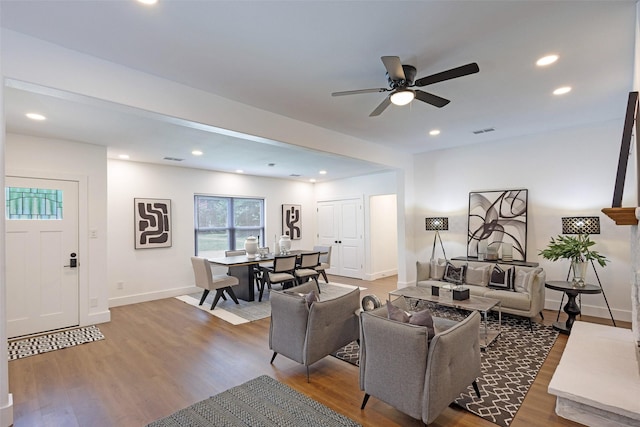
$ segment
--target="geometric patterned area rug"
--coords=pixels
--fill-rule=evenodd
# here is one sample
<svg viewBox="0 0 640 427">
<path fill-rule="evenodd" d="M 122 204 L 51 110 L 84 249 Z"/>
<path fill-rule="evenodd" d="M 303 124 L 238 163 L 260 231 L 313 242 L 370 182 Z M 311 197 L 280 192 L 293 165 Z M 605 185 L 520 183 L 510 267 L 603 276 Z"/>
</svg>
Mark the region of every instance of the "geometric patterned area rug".
<svg viewBox="0 0 640 427">
<path fill-rule="evenodd" d="M 179 296 L 175 298 L 234 325 L 247 323 L 269 317 L 271 314 L 271 309 L 269 299 L 269 290 L 265 289 L 262 301 L 257 301 L 257 295 L 255 301 L 250 302 L 239 299 L 239 304 L 235 304 L 229 297 L 226 301 L 220 299 L 214 310 L 210 310 L 211 304 L 216 292 L 211 292 L 208 296 L 203 305 L 199 305 L 199 303 L 202 293 Z M 320 281 L 320 300 L 331 299 L 347 293 L 356 288 L 356 286 L 334 283 L 327 284 Z M 362 290 L 367 288 L 359 288 Z"/>
<path fill-rule="evenodd" d="M 8 342 L 8 360 L 15 360 L 30 356 L 96 341 L 103 340 L 104 336 L 96 325 L 78 328 L 40 336 L 14 341 Z"/>
<path fill-rule="evenodd" d="M 503 314 L 501 335 L 487 348 L 481 352 L 482 375 L 477 381 L 481 394 L 479 399 L 471 385 L 455 402 L 458 406 L 495 424 L 505 427 L 510 425 L 558 336 L 558 332 L 551 327 L 533 322 L 533 332 L 530 331 L 528 320 Z M 332 355 L 358 366 L 358 344 L 354 342 Z M 434 316 L 461 320 L 469 314 L 467 311 L 429 306 Z M 496 313 L 489 313 L 488 328 L 497 329 L 498 322 Z"/>
<path fill-rule="evenodd" d="M 300 427 L 315 426 L 356 427 L 361 425 L 352 420 L 266 375 L 263 375 L 226 391 L 182 409 L 167 417 L 150 423 L 147 427 L 184 427 L 227 426 L 231 427 L 240 426 L 281 426 Z"/>
</svg>

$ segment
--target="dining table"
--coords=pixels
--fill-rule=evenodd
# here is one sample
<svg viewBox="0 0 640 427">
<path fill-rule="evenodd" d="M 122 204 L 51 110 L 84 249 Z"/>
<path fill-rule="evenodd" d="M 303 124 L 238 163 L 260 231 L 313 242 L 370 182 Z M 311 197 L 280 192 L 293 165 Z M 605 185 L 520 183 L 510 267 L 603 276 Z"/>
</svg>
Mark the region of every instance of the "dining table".
<svg viewBox="0 0 640 427">
<path fill-rule="evenodd" d="M 255 301 L 256 290 L 254 285 L 255 281 L 254 270 L 255 266 L 261 264 L 272 263 L 276 255 L 273 252 L 265 255 L 257 255 L 253 257 L 246 255 L 229 256 L 212 258 L 207 259 L 209 263 L 218 266 L 224 266 L 228 267 L 228 274 L 239 279 L 239 285 L 234 288 L 234 292 L 237 298 L 247 301 Z M 290 250 L 287 254 L 299 257 L 303 254 L 317 252 L 312 250 Z M 327 253 L 320 251 L 321 255 Z"/>
</svg>

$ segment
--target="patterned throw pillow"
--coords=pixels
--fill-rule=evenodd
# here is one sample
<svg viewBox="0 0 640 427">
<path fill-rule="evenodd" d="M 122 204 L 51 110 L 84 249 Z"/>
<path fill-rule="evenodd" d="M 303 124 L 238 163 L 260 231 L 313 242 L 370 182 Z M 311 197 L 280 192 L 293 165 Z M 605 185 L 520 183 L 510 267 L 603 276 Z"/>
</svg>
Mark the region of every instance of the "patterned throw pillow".
<svg viewBox="0 0 640 427">
<path fill-rule="evenodd" d="M 481 286 L 486 287 L 489 283 L 491 265 L 487 264 L 479 267 L 473 267 L 468 265 L 466 269 L 465 276 L 465 283 L 467 284 Z"/>
<path fill-rule="evenodd" d="M 540 267 L 532 270 L 528 270 L 520 269 L 516 271 L 514 281 L 514 291 L 519 292 L 530 294 L 532 285 L 535 277 L 541 271 Z"/>
<path fill-rule="evenodd" d="M 450 283 L 461 285 L 465 282 L 465 274 L 467 266 L 465 265 L 458 267 L 448 262 L 445 268 L 444 280 Z"/>
<path fill-rule="evenodd" d="M 513 290 L 513 285 L 515 277 L 515 270 L 513 267 L 503 270 L 500 266 L 496 264 L 492 269 L 490 278 L 489 287 L 491 288 L 503 290 Z"/>
</svg>

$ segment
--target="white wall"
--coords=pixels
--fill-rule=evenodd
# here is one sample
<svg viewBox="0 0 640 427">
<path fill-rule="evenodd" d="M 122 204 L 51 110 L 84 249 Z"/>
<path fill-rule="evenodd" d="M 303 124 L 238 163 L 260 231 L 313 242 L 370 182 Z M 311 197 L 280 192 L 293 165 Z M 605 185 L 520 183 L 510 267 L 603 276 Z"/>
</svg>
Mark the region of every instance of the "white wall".
<svg viewBox="0 0 640 427">
<path fill-rule="evenodd" d="M 398 270 L 398 253 L 397 198 L 395 194 L 390 195 L 370 196 L 370 227 L 369 231 L 370 241 L 370 258 L 371 272 L 367 276 L 367 280 L 375 280 L 379 278 L 396 274 Z"/>
<path fill-rule="evenodd" d="M 609 258 L 610 263 L 598 272 L 615 319 L 630 320 L 630 231 L 628 227 L 618 226 L 599 210 L 611 205 L 622 132 L 622 119 L 578 129 L 572 129 L 522 137 L 513 140 L 426 153 L 415 157 L 415 187 L 416 213 L 414 221 L 418 259 L 429 259 L 433 233 L 424 231 L 424 218 L 430 216 L 449 216 L 449 231 L 441 233 L 448 257 L 466 255 L 468 195 L 471 191 L 514 189 L 524 188 L 529 190 L 527 261 L 536 261 L 546 270 L 547 280 L 565 280 L 569 266 L 567 262 L 550 262 L 538 256 L 539 250 L 544 249 L 552 237 L 561 233 L 561 216 L 600 216 L 601 234 L 591 236 L 597 244 L 593 247 Z M 583 295 L 583 313 L 607 318 L 609 315 L 602 295 Z M 636 167 L 630 162 L 623 206 L 636 206 Z M 558 309 L 561 296 L 559 292 L 547 290 L 545 308 Z M 597 283 L 592 269 L 588 276 L 589 283 Z M 429 185 L 418 185 L 419 181 Z"/>
<path fill-rule="evenodd" d="M 292 249 L 305 249 L 313 247 L 317 231 L 313 184 L 251 176 L 115 160 L 108 160 L 108 215 L 109 231 L 108 254 L 108 291 L 111 306 L 121 305 L 179 295 L 193 290 L 194 280 L 189 257 L 194 254 L 194 195 L 199 194 L 264 198 L 266 202 L 266 245 L 273 246 L 274 235 L 280 236 L 282 231 L 281 204 L 298 204 L 302 206 L 302 239 L 292 241 Z M 155 198 L 172 199 L 172 247 L 166 248 L 134 250 L 133 208 L 134 198 Z M 123 289 L 118 289 L 117 282 L 123 282 Z"/>
<path fill-rule="evenodd" d="M 105 147 L 68 141 L 55 140 L 7 133 L 6 148 L 6 174 L 16 174 L 21 176 L 44 177 L 79 180 L 79 232 L 80 322 L 81 326 L 110 321 L 108 306 L 106 285 L 107 267 L 107 208 L 106 203 L 107 185 L 106 152 Z M 87 232 L 91 229 L 97 231 L 97 238 L 90 240 Z M 91 307 L 90 300 L 94 300 L 98 303 Z"/>
</svg>

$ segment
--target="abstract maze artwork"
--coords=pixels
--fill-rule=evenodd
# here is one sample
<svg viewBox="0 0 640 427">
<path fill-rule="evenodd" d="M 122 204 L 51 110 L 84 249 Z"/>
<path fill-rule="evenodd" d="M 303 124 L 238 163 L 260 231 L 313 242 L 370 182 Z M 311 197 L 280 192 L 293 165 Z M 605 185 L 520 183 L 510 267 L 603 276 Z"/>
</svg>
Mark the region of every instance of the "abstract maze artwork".
<svg viewBox="0 0 640 427">
<path fill-rule="evenodd" d="M 171 201 L 167 199 L 146 199 L 134 198 L 135 224 L 135 248 L 138 249 L 169 247 L 172 245 L 171 225 Z"/>
<path fill-rule="evenodd" d="M 293 240 L 297 240 L 301 239 L 301 205 L 286 205 L 282 204 L 283 228 L 283 234 L 289 236 Z"/>
</svg>

